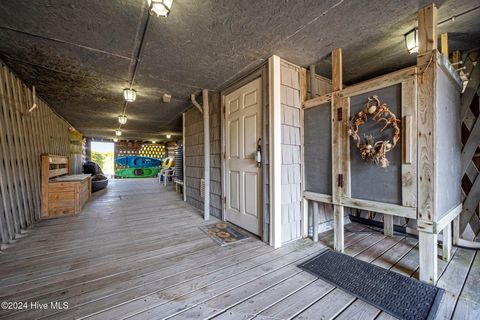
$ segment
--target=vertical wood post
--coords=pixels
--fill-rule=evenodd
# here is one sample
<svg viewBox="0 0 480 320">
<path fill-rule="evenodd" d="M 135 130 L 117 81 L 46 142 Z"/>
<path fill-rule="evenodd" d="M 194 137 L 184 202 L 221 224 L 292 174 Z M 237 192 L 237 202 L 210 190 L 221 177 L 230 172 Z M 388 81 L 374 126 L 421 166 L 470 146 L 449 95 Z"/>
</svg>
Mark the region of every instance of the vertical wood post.
<svg viewBox="0 0 480 320">
<path fill-rule="evenodd" d="M 458 216 L 453 220 L 453 232 L 452 230 L 453 236 L 452 234 L 453 240 L 453 244 L 458 244 L 460 237 L 460 215 L 456 215 Z"/>
<path fill-rule="evenodd" d="M 345 251 L 344 250 L 344 207 L 335 205 L 334 208 L 334 250 L 341 252 Z"/>
<path fill-rule="evenodd" d="M 435 188 L 435 181 L 436 173 L 434 148 L 435 144 L 435 133 L 436 85 L 435 81 L 437 53 L 437 10 L 434 3 L 418 11 L 419 37 L 419 53 L 417 59 L 417 65 L 419 70 L 418 89 L 418 210 L 418 218 L 419 222 L 423 221 L 427 224 L 435 220 L 436 199 Z M 435 284 L 437 280 L 437 233 L 419 229 L 420 280 Z"/>
<path fill-rule="evenodd" d="M 342 87 L 343 80 L 342 73 L 342 48 L 337 48 L 332 51 L 332 118 L 333 122 L 332 127 L 332 146 L 333 150 L 332 163 L 332 184 L 332 195 L 334 206 L 334 249 L 343 253 L 344 247 L 344 208 L 341 204 L 341 198 L 344 194 L 344 179 L 346 172 L 344 154 L 344 133 L 345 129 L 344 122 L 344 112 L 342 104 L 342 98 L 340 94 Z"/>
<path fill-rule="evenodd" d="M 309 231 L 309 221 L 308 217 L 309 213 L 309 201 L 303 197 L 303 193 L 305 190 L 305 160 L 304 153 L 305 149 L 304 147 L 305 143 L 304 138 L 304 118 L 305 112 L 303 106 L 304 102 L 308 99 L 308 90 L 307 69 L 301 67 L 300 76 L 300 83 L 301 97 L 302 107 L 300 111 L 301 121 L 300 133 L 301 137 L 301 171 L 302 179 L 301 177 L 302 191 L 302 233 L 303 237 L 308 237 Z"/>
<path fill-rule="evenodd" d="M 312 212 L 313 236 L 312 238 L 314 242 L 318 242 L 318 235 L 319 229 L 318 231 L 319 219 L 319 203 L 315 201 L 312 201 L 312 205 L 313 209 Z"/>
<path fill-rule="evenodd" d="M 446 33 L 442 33 L 441 36 L 441 53 L 445 55 L 448 60 L 449 57 L 448 40 L 448 34 Z"/>
<path fill-rule="evenodd" d="M 443 260 L 448 261 L 451 259 L 452 239 L 452 223 L 448 223 L 446 227 L 443 229 L 442 234 L 442 249 L 443 253 L 442 256 Z"/>
<path fill-rule="evenodd" d="M 332 87 L 333 91 L 338 91 L 343 89 L 343 81 L 342 60 L 342 50 L 341 48 L 337 48 L 332 51 Z"/>
<path fill-rule="evenodd" d="M 204 185 L 205 189 L 204 194 L 204 220 L 209 220 L 210 216 L 210 129 L 209 122 L 210 118 L 209 115 L 210 113 L 208 92 L 207 88 L 202 90 L 203 106 L 204 134 Z"/>
<path fill-rule="evenodd" d="M 384 235 L 387 236 L 393 236 L 394 230 L 394 225 L 393 220 L 394 222 L 394 216 L 392 215 L 385 214 L 383 215 L 384 223 Z"/>
<path fill-rule="evenodd" d="M 308 87 L 309 85 L 310 98 L 314 98 L 316 95 L 316 80 L 315 75 L 316 73 L 314 64 L 313 64 L 309 66 L 309 80 Z"/>
<path fill-rule="evenodd" d="M 182 168 L 183 174 L 183 185 L 182 189 L 183 193 L 183 201 L 186 202 L 186 176 L 185 171 L 186 173 L 185 166 L 185 112 L 183 112 L 182 115 L 182 152 L 183 170 Z"/>
<path fill-rule="evenodd" d="M 437 257 L 438 253 L 438 249 L 437 244 L 438 238 L 437 234 L 428 233 L 421 231 L 419 233 L 419 254 L 420 276 L 420 280 L 432 284 L 436 284 L 438 277 L 438 261 Z"/>
</svg>

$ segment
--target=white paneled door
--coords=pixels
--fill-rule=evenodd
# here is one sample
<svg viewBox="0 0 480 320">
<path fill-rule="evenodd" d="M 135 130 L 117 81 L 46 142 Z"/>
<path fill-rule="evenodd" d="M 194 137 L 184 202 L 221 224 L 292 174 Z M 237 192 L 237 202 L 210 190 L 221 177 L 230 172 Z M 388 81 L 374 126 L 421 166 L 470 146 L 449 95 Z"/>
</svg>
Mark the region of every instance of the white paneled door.
<svg viewBox="0 0 480 320">
<path fill-rule="evenodd" d="M 261 79 L 259 78 L 225 96 L 226 152 L 226 162 L 225 166 L 226 180 L 226 209 L 225 214 L 227 220 L 255 234 L 259 235 L 261 231 L 261 179 L 260 168 L 256 166 L 256 160 L 255 156 L 261 133 Z"/>
</svg>

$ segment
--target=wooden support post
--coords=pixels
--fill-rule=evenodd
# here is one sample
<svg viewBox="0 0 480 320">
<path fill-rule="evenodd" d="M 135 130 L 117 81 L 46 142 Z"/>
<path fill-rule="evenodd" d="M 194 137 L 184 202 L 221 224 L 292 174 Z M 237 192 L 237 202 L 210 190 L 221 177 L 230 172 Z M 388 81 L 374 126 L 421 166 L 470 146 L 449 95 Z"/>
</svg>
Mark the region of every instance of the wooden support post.
<svg viewBox="0 0 480 320">
<path fill-rule="evenodd" d="M 334 208 L 334 250 L 341 252 L 345 251 L 344 250 L 344 207 L 342 206 L 335 205 Z"/>
<path fill-rule="evenodd" d="M 334 205 L 334 249 L 343 253 L 344 247 L 344 207 L 340 205 L 342 196 L 344 195 L 344 177 L 346 171 L 343 151 L 344 127 L 344 122 L 347 119 L 343 119 L 344 111 L 342 108 L 342 98 L 339 91 L 342 90 L 343 77 L 342 74 L 342 48 L 337 48 L 332 51 L 332 100 L 331 104 L 333 125 L 332 126 L 332 146 L 333 150 L 332 159 L 332 192 L 332 197 Z"/>
<path fill-rule="evenodd" d="M 448 223 L 446 227 L 443 229 L 442 234 L 442 252 L 443 250 L 442 256 L 443 260 L 448 261 L 451 259 L 452 239 L 452 223 Z"/>
<path fill-rule="evenodd" d="M 183 185 L 182 190 L 183 188 L 183 201 L 185 202 L 187 201 L 186 194 L 186 177 L 185 170 L 186 166 L 185 161 L 185 118 L 185 112 L 182 112 L 182 159 L 183 163 L 182 166 L 184 174 L 183 175 Z"/>
<path fill-rule="evenodd" d="M 458 50 L 452 52 L 452 56 L 451 63 L 455 65 L 454 66 L 457 70 L 460 66 L 460 64 L 458 64 L 461 60 L 461 52 Z"/>
<path fill-rule="evenodd" d="M 392 215 L 383 214 L 384 220 L 384 235 L 387 236 L 393 236 L 394 230 L 394 225 L 393 220 L 394 222 L 394 216 Z"/>
<path fill-rule="evenodd" d="M 442 33 L 441 36 L 441 53 L 445 55 L 447 59 L 449 58 L 448 41 L 448 34 L 446 33 Z"/>
<path fill-rule="evenodd" d="M 458 216 L 453 220 L 453 244 L 458 244 L 460 237 L 460 215 L 456 215 Z"/>
<path fill-rule="evenodd" d="M 437 257 L 438 251 L 437 242 L 438 238 L 437 234 L 429 233 L 421 231 L 419 233 L 419 239 L 420 273 L 420 280 L 435 285 L 438 277 L 438 270 L 437 266 L 438 264 Z"/>
<path fill-rule="evenodd" d="M 314 64 L 313 64 L 309 66 L 309 85 L 310 99 L 316 97 L 316 80 L 315 75 L 316 73 Z"/>
<path fill-rule="evenodd" d="M 301 124 L 300 128 L 301 150 L 301 174 L 302 196 L 305 191 L 305 180 L 304 149 L 305 142 L 304 139 L 304 115 L 305 111 L 302 107 L 300 111 Z M 304 197 L 302 197 L 302 231 L 303 237 L 308 237 L 309 229 L 309 221 L 308 217 L 309 211 L 309 201 Z M 304 103 L 308 98 L 308 90 L 307 69 L 301 67 L 300 76 L 300 81 L 301 101 L 303 107 Z M 267 182 L 267 179 L 263 180 Z"/>
<path fill-rule="evenodd" d="M 312 238 L 314 242 L 318 242 L 318 235 L 319 229 L 318 231 L 319 221 L 319 206 L 318 202 L 314 201 L 312 201 L 312 208 L 313 206 L 312 215 L 312 222 L 313 226 L 312 230 L 313 234 Z"/>
<path fill-rule="evenodd" d="M 202 89 L 203 107 L 203 113 L 204 135 L 204 197 L 204 220 L 210 220 L 210 123 L 210 109 L 209 104 L 208 89 Z"/>
<path fill-rule="evenodd" d="M 335 91 L 342 90 L 343 86 L 342 84 L 343 82 L 342 61 L 342 50 L 341 48 L 337 48 L 332 51 L 332 87 L 333 91 Z"/>
<path fill-rule="evenodd" d="M 436 85 L 435 77 L 437 65 L 437 7 L 432 4 L 418 11 L 418 23 L 419 53 L 417 59 L 417 66 L 419 70 L 418 91 L 418 175 L 417 183 L 418 193 L 418 217 L 419 223 L 431 224 L 436 218 L 436 212 L 435 175 L 436 171 L 435 164 L 434 142 L 435 130 L 435 117 L 436 103 L 435 99 Z M 420 280 L 430 283 L 435 284 L 437 280 L 437 234 L 419 231 L 419 258 Z"/>
</svg>

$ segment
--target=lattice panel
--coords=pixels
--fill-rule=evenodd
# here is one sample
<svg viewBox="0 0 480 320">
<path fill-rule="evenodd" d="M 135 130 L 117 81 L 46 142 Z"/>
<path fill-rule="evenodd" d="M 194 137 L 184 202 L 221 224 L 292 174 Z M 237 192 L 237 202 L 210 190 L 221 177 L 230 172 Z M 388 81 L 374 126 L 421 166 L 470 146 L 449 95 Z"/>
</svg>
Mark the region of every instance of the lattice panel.
<svg viewBox="0 0 480 320">
<path fill-rule="evenodd" d="M 479 62 L 480 52 L 476 51 L 465 58 L 465 66 L 469 79 L 462 97 L 462 142 L 463 146 L 462 155 L 462 169 L 464 173 L 462 181 L 462 188 L 464 199 L 463 205 L 464 207 L 460 219 L 460 230 L 464 239 L 471 240 L 480 233 L 479 203 L 480 193 L 480 150 L 479 146 L 480 136 L 480 68 Z"/>
<path fill-rule="evenodd" d="M 151 144 L 149 145 L 144 145 L 139 151 L 139 155 L 142 156 L 156 158 L 162 159 L 165 155 L 165 147 L 162 145 L 155 144 Z"/>
</svg>

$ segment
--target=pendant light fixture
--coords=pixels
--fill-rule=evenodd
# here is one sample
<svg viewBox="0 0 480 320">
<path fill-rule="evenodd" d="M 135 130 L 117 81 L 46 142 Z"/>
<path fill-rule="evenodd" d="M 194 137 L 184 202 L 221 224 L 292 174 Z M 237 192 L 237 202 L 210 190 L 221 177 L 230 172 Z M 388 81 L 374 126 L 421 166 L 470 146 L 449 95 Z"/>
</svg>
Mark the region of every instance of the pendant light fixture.
<svg viewBox="0 0 480 320">
<path fill-rule="evenodd" d="M 120 130 L 116 130 L 115 133 L 116 136 L 121 136 L 122 135 L 122 131 Z"/>
<path fill-rule="evenodd" d="M 133 89 L 126 88 L 123 90 L 124 96 L 125 101 L 130 102 L 134 102 L 136 99 L 136 91 Z"/>
<path fill-rule="evenodd" d="M 170 139 L 171 137 L 170 133 L 169 135 L 168 133 L 166 136 L 167 139 Z"/>
<path fill-rule="evenodd" d="M 404 35 L 405 39 L 405 44 L 410 54 L 414 53 L 418 53 L 419 49 L 418 30 L 419 29 L 415 28 L 414 29 L 410 31 L 406 34 Z"/>
<path fill-rule="evenodd" d="M 125 115 L 119 115 L 118 118 L 118 122 L 123 125 L 124 124 L 128 123 L 127 122 L 127 116 Z"/>
<path fill-rule="evenodd" d="M 168 17 L 168 16 L 170 12 L 173 1 L 174 0 L 147 0 L 147 2 L 150 8 L 150 11 L 158 16 L 164 17 Z"/>
<path fill-rule="evenodd" d="M 118 138 L 113 138 L 113 142 L 118 142 Z"/>
</svg>

